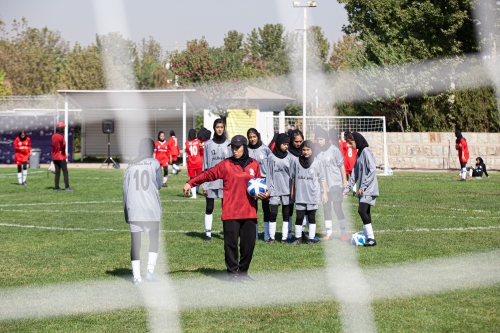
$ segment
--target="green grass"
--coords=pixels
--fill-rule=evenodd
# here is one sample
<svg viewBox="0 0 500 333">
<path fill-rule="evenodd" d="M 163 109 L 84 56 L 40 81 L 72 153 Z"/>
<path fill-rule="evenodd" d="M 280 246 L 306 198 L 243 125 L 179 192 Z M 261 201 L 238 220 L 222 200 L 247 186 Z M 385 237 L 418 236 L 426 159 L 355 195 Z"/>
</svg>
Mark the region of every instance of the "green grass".
<svg viewBox="0 0 500 333">
<path fill-rule="evenodd" d="M 0 288 L 25 287 L 89 280 L 119 279 L 131 274 L 129 257 L 130 237 L 127 225 L 124 221 L 121 189 L 123 170 L 70 169 L 70 182 L 75 192 L 53 192 L 53 176 L 36 169 L 30 170 L 27 187 L 17 186 L 16 170 L 1 168 L 0 176 Z M 397 173 L 391 177 L 378 177 L 381 195 L 372 211 L 375 234 L 379 245 L 373 248 L 356 248 L 362 268 L 373 268 L 498 249 L 500 245 L 500 215 L 498 211 L 498 200 L 500 192 L 500 176 L 494 174 L 488 179 L 459 182 L 453 173 Z M 500 284 L 492 287 L 476 288 L 425 296 L 378 301 L 373 303 L 378 332 L 500 332 Z M 215 232 L 211 243 L 203 242 L 204 196 L 194 200 L 182 197 L 182 185 L 187 179 L 184 171 L 180 176 L 169 176 L 169 187 L 160 191 L 163 208 L 162 226 L 167 246 L 169 276 L 174 279 L 198 277 L 210 280 L 212 274 L 225 272 L 222 234 Z M 289 332 L 341 332 L 338 306 L 334 301 L 251 308 L 221 308 L 181 311 L 181 321 L 184 332 L 237 332 L 260 331 Z M 0 332 L 117 332 L 147 332 L 147 309 L 137 309 L 73 316 L 0 322 Z M 281 272 L 325 267 L 322 245 L 291 247 L 278 244 L 268 245 L 258 241 L 250 272 Z M 354 219 L 355 230 L 363 230 L 357 212 L 357 201 L 350 196 L 347 203 Z M 220 202 L 216 201 L 213 230 L 222 231 Z M 39 227 L 60 228 L 64 229 L 43 229 Z M 38 228 L 24 228 L 20 226 L 34 226 Z M 322 222 L 317 226 L 322 232 Z"/>
</svg>

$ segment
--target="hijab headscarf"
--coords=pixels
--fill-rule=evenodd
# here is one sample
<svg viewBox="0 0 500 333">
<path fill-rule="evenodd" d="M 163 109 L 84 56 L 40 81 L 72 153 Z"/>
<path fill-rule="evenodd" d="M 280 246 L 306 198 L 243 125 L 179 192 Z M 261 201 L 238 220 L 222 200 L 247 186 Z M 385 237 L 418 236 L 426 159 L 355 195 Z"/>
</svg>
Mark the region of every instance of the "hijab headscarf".
<svg viewBox="0 0 500 333">
<path fill-rule="evenodd" d="M 285 158 L 288 154 L 288 153 L 285 149 L 284 153 L 280 148 L 281 144 L 290 142 L 290 139 L 287 134 L 283 133 L 280 133 L 277 138 L 275 146 L 273 150 L 273 154 L 280 159 L 281 159 Z"/>
<path fill-rule="evenodd" d="M 263 142 L 261 140 L 261 136 L 259 132 L 254 128 L 249 128 L 247 132 L 247 138 L 249 138 L 250 133 L 255 133 L 253 134 L 257 135 L 258 139 L 257 143 L 254 145 L 250 144 L 250 142 L 249 140 L 248 147 L 248 148 L 253 149 L 258 149 L 261 145 L 262 147 Z"/>
<path fill-rule="evenodd" d="M 212 132 L 206 128 L 205 127 L 203 133 L 202 137 L 202 141 L 206 141 L 210 140 Z"/>
<path fill-rule="evenodd" d="M 357 132 L 353 132 L 351 133 L 354 139 L 356 146 L 357 151 L 357 156 L 359 157 L 364 148 L 370 147 L 369 146 L 369 145 L 365 138 L 359 133 Z"/>
<path fill-rule="evenodd" d="M 170 136 L 175 136 L 175 131 L 173 130 L 170 131 Z"/>
<path fill-rule="evenodd" d="M 456 130 L 455 133 L 456 139 L 457 137 L 456 142 L 456 144 L 459 144 L 461 139 L 463 138 L 462 134 L 460 130 Z"/>
<path fill-rule="evenodd" d="M 245 167 L 252 162 L 253 159 L 249 156 L 248 145 L 246 144 L 241 145 L 244 147 L 244 151 L 243 155 L 239 158 L 238 159 L 234 157 L 234 155 L 230 157 L 230 161 L 233 163 L 241 166 L 243 171 L 245 171 Z"/>
<path fill-rule="evenodd" d="M 477 157 L 476 160 L 479 160 L 479 165 L 485 164 L 484 163 L 484 162 L 482 158 L 481 157 Z"/>
<path fill-rule="evenodd" d="M 225 129 L 225 125 L 223 120 L 219 118 L 215 120 L 213 126 L 214 132 L 213 141 L 218 144 L 221 144 L 225 142 L 226 140 Z M 221 123 L 224 125 L 224 132 L 219 136 L 215 130 L 217 124 L 218 124 Z"/>
<path fill-rule="evenodd" d="M 293 143 L 295 137 L 298 136 L 304 137 L 302 133 L 299 129 L 294 129 L 296 130 L 293 130 L 291 135 L 290 138 L 290 143 L 288 151 L 293 155 L 296 157 L 302 156 L 301 147 L 297 148 L 296 149 Z"/>
<path fill-rule="evenodd" d="M 329 141 L 330 138 L 329 137 L 328 132 L 321 127 L 319 126 L 318 125 L 315 129 L 315 139 L 321 138 L 325 140 L 325 145 L 323 146 L 319 146 L 319 150 L 318 148 L 315 152 L 316 157 L 319 154 L 321 150 L 323 153 L 329 149 L 331 145 Z"/>
<path fill-rule="evenodd" d="M 299 158 L 299 162 L 302 167 L 306 169 L 307 169 L 311 166 L 314 161 L 314 154 L 312 154 L 307 158 L 305 158 L 302 154 Z M 313 152 L 314 150 L 314 144 L 312 141 L 308 140 L 307 140 L 303 142 L 300 149 L 301 149 L 301 151 L 304 146 L 310 148 Z"/>
<path fill-rule="evenodd" d="M 194 129 L 190 129 L 188 133 L 188 140 L 195 140 L 197 138 L 196 134 L 196 130 Z"/>
<path fill-rule="evenodd" d="M 338 132 L 333 128 L 331 128 L 328 133 L 331 141 L 332 141 L 332 145 L 333 145 L 338 148 L 340 148 L 339 141 Z"/>
<path fill-rule="evenodd" d="M 65 130 L 65 128 L 63 127 L 56 127 L 56 133 L 63 134 L 64 134 Z"/>
<path fill-rule="evenodd" d="M 27 137 L 27 136 L 24 130 L 19 133 L 19 137 L 20 141 L 25 141 Z M 24 134 L 24 137 L 22 137 L 22 134 Z"/>
<path fill-rule="evenodd" d="M 159 137 L 157 137 L 159 142 L 164 143 L 165 141 L 165 137 L 163 141 L 160 140 L 160 135 L 162 134 L 166 134 L 162 131 L 159 131 L 158 136 Z"/>
<path fill-rule="evenodd" d="M 154 150 L 154 143 L 152 139 L 148 138 L 143 138 L 140 142 L 139 144 L 138 155 L 135 159 L 130 162 L 130 164 L 133 164 L 138 163 L 146 158 L 151 158 Z"/>
</svg>

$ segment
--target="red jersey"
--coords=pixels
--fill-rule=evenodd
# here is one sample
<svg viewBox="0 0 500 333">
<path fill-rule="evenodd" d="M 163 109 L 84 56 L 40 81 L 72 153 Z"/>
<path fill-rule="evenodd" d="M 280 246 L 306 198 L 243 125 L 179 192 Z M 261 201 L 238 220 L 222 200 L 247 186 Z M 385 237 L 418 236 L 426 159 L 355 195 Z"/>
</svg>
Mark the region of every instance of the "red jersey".
<svg viewBox="0 0 500 333">
<path fill-rule="evenodd" d="M 195 139 L 193 140 L 188 140 L 185 144 L 187 156 L 187 165 L 188 169 L 201 169 L 203 161 L 201 153 L 202 154 L 200 147 L 200 141 L 199 139 Z"/>
<path fill-rule="evenodd" d="M 458 156 L 461 163 L 467 163 L 467 162 L 469 159 L 469 152 L 467 143 L 466 139 L 462 137 L 460 140 L 461 147 L 459 147 L 459 144 L 456 144 L 455 147 L 458 151 Z"/>
<path fill-rule="evenodd" d="M 175 136 L 171 136 L 168 142 L 169 152 L 170 155 L 175 156 L 175 157 L 180 155 L 180 150 L 179 150 L 177 138 Z"/>
<path fill-rule="evenodd" d="M 29 137 L 26 137 L 24 141 L 22 141 L 18 136 L 13 143 L 15 152 L 14 160 L 15 164 L 20 165 L 21 165 L 25 162 L 28 162 L 31 150 L 31 141 Z"/>
<path fill-rule="evenodd" d="M 51 151 L 53 161 L 63 160 L 67 160 L 66 149 L 66 143 L 64 139 L 64 134 L 58 133 L 56 133 L 52 135 L 52 153 Z"/>
<path fill-rule="evenodd" d="M 347 142 L 341 141 L 341 151 L 343 155 L 344 159 L 344 165 L 346 170 L 346 174 L 350 175 L 356 162 L 357 154 L 357 149 L 353 149 L 349 143 Z"/>
<path fill-rule="evenodd" d="M 253 178 L 260 178 L 261 174 L 258 162 L 254 158 L 243 170 L 241 166 L 232 162 L 229 157 L 219 163 L 214 167 L 204 171 L 205 172 L 187 182 L 192 187 L 198 186 L 204 183 L 219 179 L 223 179 L 223 188 L 224 198 L 222 201 L 222 220 L 249 219 L 256 219 L 257 215 L 256 211 L 257 205 L 257 200 L 248 195 L 246 190 L 248 181 Z"/>
<path fill-rule="evenodd" d="M 156 141 L 155 143 L 154 154 L 155 152 L 155 157 L 159 162 L 161 166 L 168 166 L 169 160 L 169 149 L 168 142 L 163 140 L 163 144 L 161 141 Z"/>
</svg>

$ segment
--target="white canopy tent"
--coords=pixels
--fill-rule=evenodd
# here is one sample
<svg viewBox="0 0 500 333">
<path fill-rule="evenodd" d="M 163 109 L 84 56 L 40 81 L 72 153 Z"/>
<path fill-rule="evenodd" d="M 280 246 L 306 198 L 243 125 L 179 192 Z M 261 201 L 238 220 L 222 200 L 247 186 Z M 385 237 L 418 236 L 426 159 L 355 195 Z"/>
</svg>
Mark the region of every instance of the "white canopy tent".
<svg viewBox="0 0 500 333">
<path fill-rule="evenodd" d="M 182 134 L 182 144 L 179 143 L 180 149 L 184 146 L 186 139 L 188 117 L 192 120 L 194 129 L 195 115 L 196 111 L 205 109 L 207 102 L 196 90 L 192 89 L 177 90 L 59 90 L 58 93 L 65 98 L 65 124 L 68 120 L 69 101 L 82 109 L 82 157 L 85 152 L 86 139 L 90 139 L 93 134 L 97 134 L 101 124 L 97 119 L 108 118 L 116 118 L 120 122 L 119 129 L 121 133 L 121 150 L 115 148 L 114 152 L 120 155 L 135 155 L 136 148 L 126 144 L 135 134 L 144 136 L 146 130 L 148 136 L 157 130 L 157 123 L 159 118 L 166 119 L 167 115 L 172 119 L 180 118 L 182 110 L 182 126 L 177 125 L 177 129 L 181 128 Z M 88 132 L 86 126 L 91 124 L 93 132 Z M 174 129 L 169 122 L 169 128 Z M 155 124 L 153 129 L 151 123 Z M 188 115 L 188 108 L 191 113 Z"/>
</svg>

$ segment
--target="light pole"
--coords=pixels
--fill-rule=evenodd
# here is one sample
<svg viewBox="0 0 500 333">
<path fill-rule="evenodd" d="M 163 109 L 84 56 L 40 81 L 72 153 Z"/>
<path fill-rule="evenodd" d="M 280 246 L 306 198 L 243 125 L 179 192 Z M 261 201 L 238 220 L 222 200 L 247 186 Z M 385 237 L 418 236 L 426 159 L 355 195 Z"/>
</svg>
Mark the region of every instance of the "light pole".
<svg viewBox="0 0 500 333">
<path fill-rule="evenodd" d="M 307 108 L 306 99 L 306 93 L 307 63 L 307 56 L 306 52 L 307 48 L 307 13 L 306 11 L 308 7 L 316 7 L 316 1 L 310 1 L 306 3 L 309 5 L 303 5 L 298 1 L 293 1 L 293 8 L 304 8 L 303 15 L 304 20 L 303 33 L 303 101 L 302 105 L 303 111 L 303 131 L 304 139 L 306 139 L 307 132 L 306 121 L 306 112 Z"/>
</svg>

